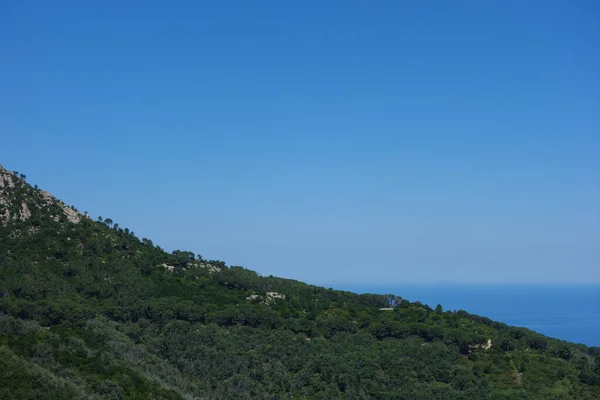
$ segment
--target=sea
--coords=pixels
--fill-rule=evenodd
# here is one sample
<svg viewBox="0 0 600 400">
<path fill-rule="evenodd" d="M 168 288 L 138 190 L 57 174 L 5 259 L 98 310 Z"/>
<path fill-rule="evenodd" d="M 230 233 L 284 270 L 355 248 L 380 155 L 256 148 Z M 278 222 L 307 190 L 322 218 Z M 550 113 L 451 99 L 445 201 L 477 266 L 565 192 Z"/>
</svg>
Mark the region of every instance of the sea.
<svg viewBox="0 0 600 400">
<path fill-rule="evenodd" d="M 394 285 L 347 284 L 330 286 L 335 289 L 346 290 L 358 293 L 393 294 L 411 301 L 419 301 L 433 308 L 438 304 L 442 305 L 444 310 L 462 310 L 514 326 L 523 327 L 536 331 L 550 337 L 587 345 L 600 347 L 600 285 L 480 285 L 468 284 Z"/>
</svg>

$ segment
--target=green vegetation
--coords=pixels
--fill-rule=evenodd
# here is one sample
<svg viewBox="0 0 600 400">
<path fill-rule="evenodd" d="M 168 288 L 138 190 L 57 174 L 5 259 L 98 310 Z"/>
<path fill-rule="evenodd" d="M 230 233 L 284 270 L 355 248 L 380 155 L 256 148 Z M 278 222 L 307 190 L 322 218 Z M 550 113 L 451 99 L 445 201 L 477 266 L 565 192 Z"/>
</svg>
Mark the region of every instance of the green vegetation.
<svg viewBox="0 0 600 400">
<path fill-rule="evenodd" d="M 312 286 L 293 280 L 260 276 L 252 271 L 218 261 L 210 261 L 187 251 L 166 252 L 147 239 L 140 239 L 110 219 L 68 218 L 64 207 L 24 181 L 25 177 L 10 175 L 14 186 L 0 182 L 0 399 L 450 399 L 600 399 L 600 350 L 549 338 L 526 329 L 512 327 L 462 311 L 454 312 L 410 302 L 392 295 L 361 295 Z M 10 174 L 0 169 L 0 181 Z M 30 213 L 22 213 L 25 204 Z"/>
</svg>

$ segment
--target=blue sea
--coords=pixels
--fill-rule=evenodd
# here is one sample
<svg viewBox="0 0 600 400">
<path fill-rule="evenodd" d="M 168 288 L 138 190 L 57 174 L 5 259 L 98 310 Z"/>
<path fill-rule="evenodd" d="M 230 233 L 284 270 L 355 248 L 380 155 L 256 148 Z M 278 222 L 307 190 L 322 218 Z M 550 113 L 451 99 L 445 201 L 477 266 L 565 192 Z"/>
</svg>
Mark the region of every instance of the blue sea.
<svg viewBox="0 0 600 400">
<path fill-rule="evenodd" d="M 592 346 L 600 346 L 600 285 L 563 286 L 523 285 L 458 285 L 450 284 L 428 285 L 347 285 L 332 285 L 334 289 L 347 290 L 358 293 L 394 294 L 411 301 L 419 301 L 433 307 L 440 303 L 445 310 L 463 310 L 514 326 L 525 327 L 551 337 Z"/>
</svg>

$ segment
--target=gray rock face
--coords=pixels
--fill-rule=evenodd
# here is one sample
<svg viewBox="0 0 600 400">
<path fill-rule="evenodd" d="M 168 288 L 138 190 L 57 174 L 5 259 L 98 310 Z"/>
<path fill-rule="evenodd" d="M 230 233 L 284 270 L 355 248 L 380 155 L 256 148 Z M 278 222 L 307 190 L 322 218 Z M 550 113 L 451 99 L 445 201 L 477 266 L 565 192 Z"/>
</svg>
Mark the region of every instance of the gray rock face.
<svg viewBox="0 0 600 400">
<path fill-rule="evenodd" d="M 7 188 L 13 188 L 15 187 L 14 176 L 12 172 L 5 170 L 0 164 L 0 189 Z"/>
<path fill-rule="evenodd" d="M 25 202 L 22 202 L 21 205 L 20 218 L 21 220 L 25 220 L 30 218 L 32 214 L 27 205 Z"/>
<path fill-rule="evenodd" d="M 33 188 L 25 182 L 23 178 L 4 168 L 0 164 L 0 225 L 5 225 L 10 221 L 18 220 L 23 221 L 36 216 L 47 215 L 58 221 L 64 216 L 69 221 L 73 223 L 79 223 L 84 216 L 76 210 L 70 208 L 63 202 L 57 199 L 48 192 Z"/>
<path fill-rule="evenodd" d="M 81 221 L 82 215 L 78 212 L 70 208 L 63 204 L 61 204 L 61 207 L 67 218 L 70 222 L 77 223 Z"/>
</svg>

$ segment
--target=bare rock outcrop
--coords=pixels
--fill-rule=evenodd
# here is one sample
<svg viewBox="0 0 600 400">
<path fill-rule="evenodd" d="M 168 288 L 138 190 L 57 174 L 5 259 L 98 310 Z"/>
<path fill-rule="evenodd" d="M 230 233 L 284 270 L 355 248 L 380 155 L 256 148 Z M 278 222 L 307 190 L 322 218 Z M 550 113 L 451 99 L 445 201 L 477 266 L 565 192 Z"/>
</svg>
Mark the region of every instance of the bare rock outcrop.
<svg viewBox="0 0 600 400">
<path fill-rule="evenodd" d="M 21 203 L 20 218 L 21 220 L 25 220 L 31 218 L 32 213 L 27 205 L 27 203 L 23 202 Z"/>
<path fill-rule="evenodd" d="M 84 216 L 76 210 L 67 206 L 65 203 L 57 199 L 48 192 L 33 187 L 25 181 L 25 176 L 8 170 L 4 168 L 0 164 L 0 225 L 5 225 L 10 221 L 24 221 L 34 217 L 48 216 L 57 221 L 65 217 L 69 222 L 76 223 L 80 222 Z"/>
</svg>

